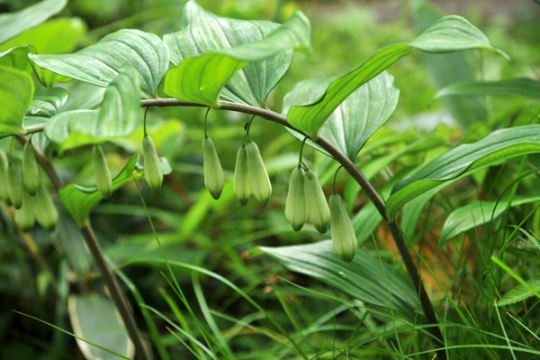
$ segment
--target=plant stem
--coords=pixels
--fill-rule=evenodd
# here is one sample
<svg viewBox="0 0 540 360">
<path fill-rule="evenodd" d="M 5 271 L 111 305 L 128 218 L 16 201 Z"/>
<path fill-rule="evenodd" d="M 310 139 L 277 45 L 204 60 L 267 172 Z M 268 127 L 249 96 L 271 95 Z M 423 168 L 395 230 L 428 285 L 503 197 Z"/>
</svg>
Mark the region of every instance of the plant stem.
<svg viewBox="0 0 540 360">
<path fill-rule="evenodd" d="M 151 353 L 144 343 L 135 321 L 132 310 L 115 277 L 110 267 L 105 258 L 100 245 L 89 223 L 88 223 L 80 229 L 84 239 L 101 273 L 112 298 L 116 305 L 130 337 L 134 344 L 137 357 L 144 360 L 150 360 L 154 358 Z M 52 165 L 41 151 L 40 152 L 36 146 L 35 151 L 36 160 L 48 176 L 56 193 L 63 187 L 63 183 Z M 25 144 L 27 140 L 24 136 L 17 135 L 17 139 L 20 143 Z"/>
<path fill-rule="evenodd" d="M 145 345 L 134 318 L 133 312 L 112 271 L 103 254 L 103 251 L 89 223 L 81 228 L 81 232 L 90 251 L 104 279 L 110 294 L 123 320 L 129 335 L 134 344 L 137 358 L 145 360 L 150 360 L 153 358 L 149 350 Z"/>
<path fill-rule="evenodd" d="M 394 219 L 388 219 L 384 200 L 382 199 L 377 191 L 361 171 L 356 164 L 333 145 L 323 138 L 320 137 L 313 140 L 337 160 L 363 189 L 378 211 L 389 229 L 395 244 L 399 252 L 408 274 L 417 292 L 419 300 L 425 315 L 427 324 L 431 325 L 429 331 L 439 348 L 437 351 L 437 358 L 442 360 L 446 358 L 446 353 L 443 348 L 444 342 L 435 312 L 421 278 L 417 267 L 408 249 L 407 244 L 399 227 Z M 307 136 L 308 135 L 293 127 L 287 120 L 285 116 L 270 110 L 260 108 L 247 105 L 228 102 L 220 102 L 219 109 L 244 113 L 258 116 L 279 124 Z M 182 106 L 205 107 L 205 105 L 191 102 L 186 102 L 174 99 L 153 99 L 141 101 L 141 106 L 145 107 L 154 106 L 158 107 L 175 106 Z"/>
</svg>

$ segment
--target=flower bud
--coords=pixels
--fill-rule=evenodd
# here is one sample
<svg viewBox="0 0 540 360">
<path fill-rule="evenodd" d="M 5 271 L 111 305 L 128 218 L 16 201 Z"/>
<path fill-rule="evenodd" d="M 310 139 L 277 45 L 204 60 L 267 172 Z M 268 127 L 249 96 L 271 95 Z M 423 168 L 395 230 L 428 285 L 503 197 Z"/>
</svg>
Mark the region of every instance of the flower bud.
<svg viewBox="0 0 540 360">
<path fill-rule="evenodd" d="M 250 183 L 248 178 L 247 165 L 247 157 L 245 145 L 243 144 L 239 149 L 237 153 L 234 175 L 234 189 L 236 197 L 239 199 L 242 205 L 246 205 L 249 199 L 250 194 L 251 196 Z"/>
<path fill-rule="evenodd" d="M 219 199 L 220 196 L 225 183 L 225 179 L 222 167 L 213 141 L 207 136 L 205 136 L 202 142 L 203 150 L 203 158 L 204 180 L 206 187 L 214 199 Z"/>
<path fill-rule="evenodd" d="M 33 198 L 27 191 L 21 191 L 22 195 L 21 194 L 22 200 L 22 206 L 15 210 L 14 219 L 17 224 L 23 231 L 27 231 L 33 228 L 35 224 L 36 218 L 35 220 Z"/>
<path fill-rule="evenodd" d="M 6 155 L 4 151 L 0 149 L 0 200 L 9 200 L 9 195 L 7 186 L 8 178 L 8 160 Z"/>
<path fill-rule="evenodd" d="M 299 231 L 303 226 L 307 218 L 306 200 L 305 196 L 304 181 L 305 171 L 299 166 L 292 171 L 285 208 L 285 215 L 295 231 Z"/>
<path fill-rule="evenodd" d="M 25 144 L 23 150 L 23 182 L 28 192 L 33 196 L 35 195 L 39 184 L 39 170 L 38 165 L 36 161 L 34 148 L 30 139 Z"/>
<path fill-rule="evenodd" d="M 344 202 L 339 194 L 333 194 L 329 200 L 331 215 L 331 229 L 333 246 L 336 252 L 344 261 L 349 262 L 353 259 L 358 244 L 354 228 L 351 220 L 345 208 Z"/>
<path fill-rule="evenodd" d="M 33 202 L 33 209 L 35 218 L 40 225 L 44 228 L 50 230 L 54 228 L 58 222 L 58 212 L 51 196 L 44 184 L 40 184 L 36 193 L 32 200 Z"/>
<path fill-rule="evenodd" d="M 156 191 L 160 190 L 163 180 L 163 173 L 160 162 L 154 143 L 152 139 L 149 135 L 145 134 L 143 140 L 144 169 L 144 174 L 148 185 L 152 191 Z"/>
<path fill-rule="evenodd" d="M 330 225 L 330 211 L 323 191 L 316 174 L 308 169 L 305 173 L 304 182 L 307 214 L 311 222 L 320 233 L 325 233 Z"/>
<path fill-rule="evenodd" d="M 254 141 L 250 141 L 245 145 L 247 160 L 247 171 L 249 178 L 249 186 L 251 193 L 262 207 L 266 207 L 271 196 L 272 190 L 271 182 L 270 182 L 266 168 L 257 145 Z"/>
<path fill-rule="evenodd" d="M 22 184 L 21 180 L 15 167 L 13 164 L 9 164 L 7 173 L 8 177 L 7 187 L 8 191 L 9 199 L 12 205 L 16 209 L 20 209 L 22 205 L 22 198 L 24 190 Z"/>
<path fill-rule="evenodd" d="M 101 146 L 98 144 L 93 146 L 94 164 L 94 169 L 95 175 L 96 185 L 101 194 L 104 199 L 106 199 L 110 197 L 113 191 L 111 175 L 106 161 L 105 155 Z"/>
</svg>

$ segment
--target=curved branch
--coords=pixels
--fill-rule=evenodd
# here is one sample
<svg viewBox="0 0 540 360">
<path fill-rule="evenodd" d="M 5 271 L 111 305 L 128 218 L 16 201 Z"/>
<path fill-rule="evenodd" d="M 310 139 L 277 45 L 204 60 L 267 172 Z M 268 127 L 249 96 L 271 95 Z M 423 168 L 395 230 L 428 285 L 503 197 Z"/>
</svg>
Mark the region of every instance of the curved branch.
<svg viewBox="0 0 540 360">
<path fill-rule="evenodd" d="M 446 354 L 443 349 L 444 341 L 438 324 L 438 320 L 426 290 L 424 286 L 415 263 L 410 253 L 405 239 L 397 223 L 392 219 L 388 220 L 385 203 L 377 191 L 354 162 L 345 155 L 340 152 L 335 146 L 322 137 L 313 140 L 331 155 L 334 159 L 340 163 L 362 188 L 370 200 L 371 200 L 386 224 L 403 261 L 408 274 L 416 290 L 428 324 L 432 325 L 428 330 L 440 348 L 437 353 L 439 359 L 446 359 Z M 285 116 L 270 110 L 247 105 L 223 101 L 220 104 L 219 109 L 255 115 L 265 119 L 279 124 L 295 131 L 307 137 L 308 135 L 292 126 L 287 120 Z M 205 105 L 168 98 L 157 99 L 141 100 L 141 106 L 146 107 L 165 107 L 169 106 L 200 107 L 206 107 Z"/>
</svg>

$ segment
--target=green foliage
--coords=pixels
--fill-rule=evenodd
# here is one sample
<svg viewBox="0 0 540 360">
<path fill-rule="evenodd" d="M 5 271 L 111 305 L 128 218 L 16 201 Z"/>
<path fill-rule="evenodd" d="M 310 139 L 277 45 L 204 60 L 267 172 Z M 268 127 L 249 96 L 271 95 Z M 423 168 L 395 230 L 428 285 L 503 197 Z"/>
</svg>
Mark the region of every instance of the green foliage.
<svg viewBox="0 0 540 360">
<path fill-rule="evenodd" d="M 24 115 L 32 100 L 34 92 L 34 85 L 30 76 L 23 72 L 10 67 L 0 66 L 0 75 L 3 79 L 0 86 L 0 106 L 2 110 L 0 117 L 0 130 L 2 134 L 17 134 L 23 132 L 22 126 Z"/>
<path fill-rule="evenodd" d="M 183 16 L 184 29 L 178 33 L 166 34 L 164 40 L 171 50 L 171 61 L 178 65 L 167 73 L 164 89 L 167 94 L 182 100 L 195 102 L 214 107 L 218 105 L 218 98 L 221 92 L 224 99 L 256 106 L 264 107 L 268 94 L 276 85 L 288 69 L 292 60 L 292 49 L 309 50 L 310 22 L 300 11 L 293 14 L 289 20 L 280 26 L 272 22 L 232 20 L 218 17 L 204 10 L 193 1 L 186 3 Z"/>
<path fill-rule="evenodd" d="M 330 241 L 322 241 L 315 244 L 275 248 L 261 247 L 262 251 L 272 256 L 290 270 L 301 273 L 320 280 L 350 295 L 354 298 L 385 309 L 396 311 L 405 316 L 409 321 L 414 322 L 421 311 L 413 287 L 399 271 L 381 262 L 369 254 L 359 250 L 350 265 L 342 261 L 335 252 Z"/>
<path fill-rule="evenodd" d="M 1 358 L 33 358 L 38 353 L 60 359 L 79 350 L 86 358 L 145 357 L 145 342 L 162 358 L 273 358 L 434 358 L 523 358 L 540 356 L 537 348 L 540 193 L 537 187 L 540 144 L 538 81 L 534 79 L 534 63 L 524 65 L 523 50 L 540 53 L 531 30 L 513 34 L 498 21 L 439 14 L 422 0 L 410 1 L 419 35 L 414 35 L 406 11 L 391 23 L 379 23 L 365 8 L 303 4 L 310 19 L 293 2 L 261 1 L 187 2 L 182 8 L 169 0 L 110 3 L 47 0 L 22 10 L 23 0 L 0 6 L 13 11 L 0 15 L 0 175 L 3 187 L 0 214 L 0 291 L 4 303 L 0 332 L 9 336 L 0 347 Z M 118 274 L 135 299 L 133 315 L 122 300 L 122 290 L 109 274 Z M 52 327 L 41 329 L 20 321 L 21 312 Z M 108 168 L 115 177 L 103 184 L 94 174 Z M 33 197 L 22 186 L 35 190 L 28 177 L 39 173 L 39 184 Z M 91 146 L 103 147 L 99 164 L 91 160 Z M 330 230 L 337 248 L 319 234 Z M 519 61 L 510 64 L 500 46 Z M 75 17 L 93 13 L 95 19 Z"/>
<path fill-rule="evenodd" d="M 392 195 L 388 200 L 388 213 L 392 216 L 407 202 L 433 188 L 439 189 L 460 177 L 486 166 L 493 165 L 510 158 L 540 151 L 540 125 L 529 125 L 525 126 L 498 130 L 476 143 L 462 145 L 450 150 L 427 164 L 415 173 L 396 184 Z"/>
<path fill-rule="evenodd" d="M 49 84 L 43 77 L 43 69 L 49 70 L 60 75 L 99 86 L 108 86 L 119 73 L 128 69 L 133 68 L 141 77 L 141 90 L 144 96 L 148 98 L 153 97 L 169 65 L 169 49 L 156 35 L 132 29 L 123 29 L 104 37 L 96 44 L 83 49 L 73 54 L 51 55 L 38 55 L 30 54 L 29 58 L 38 66 L 36 70 L 37 74 L 44 83 Z"/>
<path fill-rule="evenodd" d="M 28 29 L 40 24 L 63 9 L 67 3 L 67 0 L 45 0 L 38 4 L 29 7 L 17 12 L 9 14 L 2 14 L 0 17 L 0 43 L 3 43 Z"/>
</svg>

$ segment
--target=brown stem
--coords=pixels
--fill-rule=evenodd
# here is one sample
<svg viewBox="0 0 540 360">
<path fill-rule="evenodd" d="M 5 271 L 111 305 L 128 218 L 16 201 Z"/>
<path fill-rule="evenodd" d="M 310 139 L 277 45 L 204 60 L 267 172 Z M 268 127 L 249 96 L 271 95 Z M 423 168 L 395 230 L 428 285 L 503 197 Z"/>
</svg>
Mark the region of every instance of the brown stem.
<svg viewBox="0 0 540 360">
<path fill-rule="evenodd" d="M 314 141 L 336 159 L 340 163 L 362 188 L 373 203 L 389 229 L 395 244 L 399 252 L 408 274 L 418 294 L 420 303 L 424 312 L 427 324 L 431 325 L 428 330 L 434 339 L 438 347 L 437 354 L 438 359 L 446 359 L 446 353 L 443 348 L 444 342 L 435 312 L 423 283 L 419 274 L 418 269 L 409 251 L 407 244 L 399 227 L 393 219 L 388 220 L 385 203 L 377 191 L 361 171 L 358 166 L 333 145 L 323 138 L 319 137 Z M 255 107 L 247 105 L 228 102 L 220 102 L 219 109 L 245 113 L 261 117 L 296 131 L 306 136 L 309 136 L 295 128 L 287 121 L 286 117 L 270 110 Z M 144 100 L 140 103 L 144 107 L 188 106 L 205 107 L 205 106 L 197 103 L 180 101 L 175 99 L 153 99 L 149 100 Z"/>
<path fill-rule="evenodd" d="M 150 360 L 154 358 L 145 344 L 136 323 L 132 310 L 111 269 L 105 258 L 104 254 L 89 222 L 87 222 L 80 230 L 102 276 L 112 298 L 115 303 L 131 339 L 134 344 L 137 357 L 144 360 Z M 48 176 L 56 192 L 58 192 L 63 186 L 62 182 L 51 163 L 50 163 L 42 152 L 35 148 L 36 160 Z M 23 144 L 28 140 L 23 136 L 17 134 L 17 140 Z"/>
</svg>

